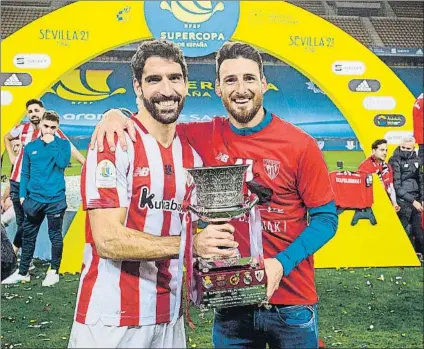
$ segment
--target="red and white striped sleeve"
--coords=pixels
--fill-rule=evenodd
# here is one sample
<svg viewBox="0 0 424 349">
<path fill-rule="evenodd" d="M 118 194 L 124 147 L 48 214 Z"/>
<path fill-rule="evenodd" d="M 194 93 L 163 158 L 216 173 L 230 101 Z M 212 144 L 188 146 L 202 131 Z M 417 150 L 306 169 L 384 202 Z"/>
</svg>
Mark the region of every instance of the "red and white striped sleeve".
<svg viewBox="0 0 424 349">
<path fill-rule="evenodd" d="M 83 168 L 81 180 L 81 193 L 84 210 L 103 208 L 109 208 L 128 207 L 130 200 L 130 192 L 128 176 L 131 161 L 130 158 L 131 154 L 123 151 L 118 142 L 116 142 L 116 152 L 111 152 L 105 139 L 104 152 L 97 152 L 97 145 L 94 150 L 89 150 L 87 154 L 87 158 Z"/>
<path fill-rule="evenodd" d="M 56 133 L 56 134 L 59 138 L 64 139 L 69 141 L 69 139 L 63 132 L 60 128 L 59 128 Z"/>
<path fill-rule="evenodd" d="M 191 205 L 196 206 L 198 203 L 197 191 L 195 185 L 189 179 L 189 181 L 186 194 L 186 199 L 190 204 Z M 193 156 L 193 166 L 194 168 L 199 167 L 203 167 L 203 163 L 200 157 L 197 152 L 193 149 L 192 148 Z M 199 218 L 196 214 L 192 213 L 192 220 L 193 222 L 199 220 Z"/>
<path fill-rule="evenodd" d="M 15 138 L 19 137 L 22 131 L 23 131 L 24 125 L 25 124 L 21 124 L 17 126 L 15 126 L 9 133 L 13 136 L 11 137 Z"/>
</svg>

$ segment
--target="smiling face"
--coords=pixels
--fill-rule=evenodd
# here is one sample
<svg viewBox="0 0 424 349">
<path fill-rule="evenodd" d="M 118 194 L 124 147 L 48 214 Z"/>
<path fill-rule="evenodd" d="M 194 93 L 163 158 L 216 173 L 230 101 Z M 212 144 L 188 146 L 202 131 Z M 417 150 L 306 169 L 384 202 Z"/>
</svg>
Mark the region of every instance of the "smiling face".
<svg viewBox="0 0 424 349">
<path fill-rule="evenodd" d="M 187 81 L 184 78 L 183 72 L 180 64 L 172 60 L 158 57 L 151 57 L 146 60 L 141 77 L 141 84 L 134 78 L 134 90 L 145 108 L 154 119 L 163 124 L 170 124 L 176 122 L 183 108 L 185 101 L 185 97 L 188 91 Z"/>
<path fill-rule="evenodd" d="M 228 112 L 230 117 L 232 117 L 238 122 L 242 124 L 246 124 L 254 119 L 258 112 L 263 107 L 263 95 L 267 86 L 265 78 L 261 76 L 258 64 L 252 60 L 244 58 L 225 59 L 220 66 L 219 71 L 219 80 L 216 84 L 216 92 L 222 99 L 224 105 Z"/>
<path fill-rule="evenodd" d="M 33 104 L 28 105 L 27 110 L 27 115 L 30 121 L 33 125 L 38 125 L 45 111 L 45 109 L 38 104 L 35 103 Z"/>
</svg>

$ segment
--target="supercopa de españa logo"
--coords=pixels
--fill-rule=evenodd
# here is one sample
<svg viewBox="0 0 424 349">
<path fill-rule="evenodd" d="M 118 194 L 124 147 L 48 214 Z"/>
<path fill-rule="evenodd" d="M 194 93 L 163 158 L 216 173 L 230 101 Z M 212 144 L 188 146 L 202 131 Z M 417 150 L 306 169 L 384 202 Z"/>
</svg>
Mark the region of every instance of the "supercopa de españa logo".
<svg viewBox="0 0 424 349">
<path fill-rule="evenodd" d="M 221 47 L 224 42 L 228 41 L 237 27 L 240 11 L 239 1 L 164 1 L 146 1 L 144 4 L 144 10 L 146 22 L 154 37 L 158 39 L 166 39 L 175 43 L 181 48 L 186 56 L 191 57 L 195 57 L 207 55 L 216 51 Z"/>
</svg>

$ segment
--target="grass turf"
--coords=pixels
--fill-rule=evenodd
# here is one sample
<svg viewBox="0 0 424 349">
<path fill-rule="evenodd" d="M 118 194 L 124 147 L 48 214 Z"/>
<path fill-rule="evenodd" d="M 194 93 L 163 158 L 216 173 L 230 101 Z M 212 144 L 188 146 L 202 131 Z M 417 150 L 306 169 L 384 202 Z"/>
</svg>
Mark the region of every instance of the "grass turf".
<svg viewBox="0 0 424 349">
<path fill-rule="evenodd" d="M 379 268 L 371 269 L 357 268 L 355 269 L 321 269 L 316 271 L 316 283 L 320 298 L 319 309 L 319 319 L 320 335 L 327 347 L 348 348 L 423 348 L 423 268 Z M 40 261 L 36 261 L 36 269 L 32 276 L 31 282 L 12 286 L 1 286 L 1 336 L 2 348 L 66 348 L 72 323 L 79 275 L 64 275 L 56 286 L 44 289 L 41 285 L 47 265 Z M 188 347 L 211 348 L 212 312 L 207 312 L 202 318 L 196 308 L 191 308 L 192 317 L 196 325 L 196 329 L 192 330 L 186 325 Z"/>
<path fill-rule="evenodd" d="M 343 161 L 344 169 L 352 171 L 356 170 L 361 161 L 365 159 L 365 154 L 361 151 L 327 151 L 323 152 L 325 160 L 328 166 L 330 171 L 337 170 L 337 161 L 341 160 Z M 65 171 L 65 175 L 68 176 L 80 175 L 81 171 L 81 165 L 73 158 L 71 158 L 71 167 L 68 167 Z M 5 175 L 9 177 L 11 169 L 11 164 L 7 152 L 5 152 L 3 161 L 2 170 L 2 175 Z M 79 150 L 85 157 L 88 150 Z"/>
<path fill-rule="evenodd" d="M 320 335 L 328 347 L 359 348 L 423 348 L 423 277 L 422 268 L 378 268 L 366 269 L 316 270 L 317 287 L 320 298 L 319 313 Z M 19 347 L 28 348 L 66 348 L 73 317 L 79 275 L 66 275 L 61 278 L 61 282 L 53 288 L 41 288 L 41 282 L 44 275 L 43 270 L 48 268 L 37 261 L 37 269 L 30 283 L 6 287 L 2 285 L 1 314 L 2 336 L 1 340 L 3 348 Z M 209 312 L 201 316 L 196 308 L 192 308 L 191 313 L 197 327 L 194 331 L 187 327 L 188 347 L 211 348 L 212 313 Z M 343 160 L 345 170 L 354 170 L 365 157 L 363 152 L 334 151 L 323 153 L 330 171 L 337 170 L 336 161 Z M 76 175 L 80 173 L 80 165 L 72 159 L 72 166 L 66 170 L 66 175 Z M 6 156 L 2 172 L 6 174 L 10 173 L 10 165 Z M 384 281 L 377 279 L 384 275 Z"/>
</svg>

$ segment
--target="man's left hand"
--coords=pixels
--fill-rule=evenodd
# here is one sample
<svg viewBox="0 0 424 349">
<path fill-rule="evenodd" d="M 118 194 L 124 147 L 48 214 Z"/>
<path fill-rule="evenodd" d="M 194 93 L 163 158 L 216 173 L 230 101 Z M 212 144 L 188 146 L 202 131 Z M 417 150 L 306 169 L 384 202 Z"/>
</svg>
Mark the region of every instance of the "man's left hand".
<svg viewBox="0 0 424 349">
<path fill-rule="evenodd" d="M 270 300 L 275 291 L 279 288 L 279 285 L 281 280 L 283 276 L 283 267 L 281 263 L 275 258 L 269 258 L 264 260 L 265 267 L 265 271 L 267 276 L 267 296 L 268 300 Z"/>
<path fill-rule="evenodd" d="M 54 135 L 50 134 L 44 134 L 42 138 L 43 141 L 48 144 L 49 143 L 51 143 L 54 139 Z"/>
<path fill-rule="evenodd" d="M 396 213 L 400 211 L 400 209 L 401 209 L 399 205 L 395 204 L 394 206 L 393 204 Z"/>
</svg>

